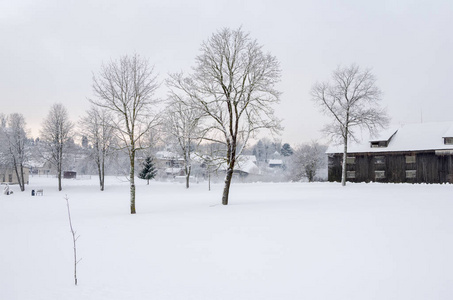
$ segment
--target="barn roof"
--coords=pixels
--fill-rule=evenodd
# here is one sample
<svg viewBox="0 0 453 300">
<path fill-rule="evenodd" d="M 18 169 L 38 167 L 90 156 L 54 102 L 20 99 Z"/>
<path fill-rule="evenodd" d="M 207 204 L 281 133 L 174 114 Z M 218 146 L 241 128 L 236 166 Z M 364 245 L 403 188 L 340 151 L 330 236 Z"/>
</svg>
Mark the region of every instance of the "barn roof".
<svg viewBox="0 0 453 300">
<path fill-rule="evenodd" d="M 382 152 L 395 152 L 414 151 L 437 150 L 453 150 L 453 145 L 448 145 L 444 144 L 444 137 L 453 137 L 453 121 L 451 122 L 438 122 L 428 123 L 408 124 L 400 125 L 395 131 L 394 127 L 390 130 L 384 130 L 377 139 L 375 138 L 364 138 L 361 143 L 351 143 L 348 147 L 348 153 Z M 343 153 L 343 145 L 335 145 L 329 147 L 326 153 Z M 385 140 L 389 142 L 386 147 L 372 147 L 372 142 L 381 141 Z M 394 134 L 391 135 L 392 130 Z"/>
</svg>

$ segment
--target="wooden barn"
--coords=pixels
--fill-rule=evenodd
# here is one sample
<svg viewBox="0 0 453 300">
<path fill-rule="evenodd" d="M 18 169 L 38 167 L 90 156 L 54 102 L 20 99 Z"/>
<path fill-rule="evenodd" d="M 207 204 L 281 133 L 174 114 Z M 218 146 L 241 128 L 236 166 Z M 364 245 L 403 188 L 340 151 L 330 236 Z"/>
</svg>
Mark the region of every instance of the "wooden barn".
<svg viewBox="0 0 453 300">
<path fill-rule="evenodd" d="M 453 183 L 453 122 L 440 122 L 436 123 L 406 124 L 394 129 L 382 132 L 378 138 L 370 139 L 363 143 L 348 146 L 347 165 L 347 181 L 354 182 L 389 182 L 398 183 L 402 182 L 417 183 Z M 331 147 L 327 150 L 328 158 L 328 181 L 341 181 L 341 168 L 343 156 L 342 151 L 342 146 L 337 147 Z"/>
</svg>

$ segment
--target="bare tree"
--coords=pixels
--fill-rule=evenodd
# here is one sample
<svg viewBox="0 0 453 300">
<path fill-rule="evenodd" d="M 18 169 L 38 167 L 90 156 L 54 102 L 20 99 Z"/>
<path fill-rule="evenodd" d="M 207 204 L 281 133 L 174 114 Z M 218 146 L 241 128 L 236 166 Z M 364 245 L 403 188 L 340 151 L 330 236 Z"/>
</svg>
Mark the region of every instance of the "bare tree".
<svg viewBox="0 0 453 300">
<path fill-rule="evenodd" d="M 12 168 L 16 175 L 21 192 L 25 190 L 24 164 L 28 161 L 27 142 L 26 122 L 22 114 L 14 113 L 7 117 L 3 115 L 0 118 L 3 120 L 0 122 L 6 126 L 0 126 L 0 137 L 2 146 L 0 150 L 4 159 L 3 164 Z"/>
<path fill-rule="evenodd" d="M 74 283 L 77 287 L 78 282 L 77 275 L 77 266 L 81 259 L 77 260 L 77 250 L 76 243 L 79 237 L 80 237 L 74 229 L 72 223 L 72 221 L 70 211 L 69 199 L 67 195 L 63 198 L 66 200 L 68 216 L 70 228 L 71 233 L 73 242 L 73 246 L 74 266 Z"/>
<path fill-rule="evenodd" d="M 143 148 L 141 142 L 145 135 L 156 122 L 157 118 L 153 111 L 154 106 L 157 101 L 154 97 L 154 93 L 158 86 L 154 72 L 148 61 L 136 54 L 132 56 L 123 56 L 118 60 L 102 66 L 97 76 L 93 76 L 93 90 L 95 95 L 95 99 L 90 99 L 90 102 L 100 107 L 110 110 L 113 114 L 112 123 L 117 137 L 121 145 L 121 149 L 127 152 L 129 158 L 130 204 L 131 214 L 136 214 L 135 203 L 135 183 L 134 179 L 135 171 L 135 162 L 136 152 Z"/>
<path fill-rule="evenodd" d="M 300 146 L 295 149 L 293 154 L 290 159 L 289 166 L 289 171 L 290 179 L 293 180 L 298 181 L 305 177 L 307 178 L 309 182 L 313 182 L 319 169 L 325 166 L 326 162 L 326 157 L 325 152 L 327 149 L 327 147 L 318 143 L 313 141 L 309 144 L 307 144 Z"/>
<path fill-rule="evenodd" d="M 87 137 L 87 142 L 91 146 L 90 150 L 91 157 L 96 163 L 98 173 L 100 186 L 100 190 L 103 191 L 105 187 L 105 166 L 106 160 L 113 150 L 114 140 L 114 130 L 111 123 L 112 115 L 106 109 L 102 109 L 96 106 L 92 106 L 81 119 L 79 123 L 83 136 Z"/>
<path fill-rule="evenodd" d="M 204 139 L 213 142 L 222 143 L 226 149 L 225 155 L 226 171 L 225 184 L 222 197 L 222 204 L 227 205 L 228 201 L 231 182 L 237 159 L 241 154 L 249 139 L 261 129 L 268 129 L 274 131 L 280 130 L 280 122 L 274 115 L 273 105 L 279 102 L 280 93 L 275 88 L 275 84 L 279 81 L 281 72 L 279 63 L 273 55 L 264 53 L 261 46 L 240 28 L 236 30 L 226 28 L 215 33 L 201 45 L 201 54 L 197 56 L 193 74 L 185 77 L 181 74 L 175 74 L 171 76 L 170 87 L 185 92 L 192 107 L 202 112 L 207 118 L 203 123 Z"/>
<path fill-rule="evenodd" d="M 348 143 L 350 139 L 357 140 L 355 134 L 357 129 L 366 129 L 373 135 L 377 129 L 387 126 L 389 119 L 385 110 L 379 107 L 379 103 L 381 99 L 382 92 L 376 85 L 376 79 L 369 69 L 362 71 L 355 64 L 348 67 L 339 67 L 334 71 L 330 82 L 317 83 L 312 87 L 311 94 L 313 100 L 322 110 L 327 115 L 332 117 L 332 123 L 325 126 L 324 132 L 334 140 L 338 141 L 344 145 L 342 169 L 342 185 L 346 186 L 346 161 L 348 150 Z"/>
<path fill-rule="evenodd" d="M 61 191 L 62 187 L 61 181 L 62 177 L 62 169 L 66 146 L 71 139 L 72 141 L 74 124 L 69 119 L 66 108 L 61 103 L 55 103 L 51 108 L 48 115 L 44 121 L 40 132 L 41 138 L 41 144 L 45 147 L 41 154 L 57 169 L 58 185 L 58 190 Z"/>
<path fill-rule="evenodd" d="M 192 168 L 192 154 L 195 144 L 200 140 L 201 134 L 199 127 L 199 123 L 203 112 L 195 108 L 188 103 L 176 93 L 171 93 L 169 104 L 166 111 L 167 126 L 166 127 L 167 131 L 172 138 L 176 140 L 179 149 L 182 155 L 184 162 L 184 171 L 186 178 L 186 188 L 189 188 L 190 177 Z"/>
</svg>

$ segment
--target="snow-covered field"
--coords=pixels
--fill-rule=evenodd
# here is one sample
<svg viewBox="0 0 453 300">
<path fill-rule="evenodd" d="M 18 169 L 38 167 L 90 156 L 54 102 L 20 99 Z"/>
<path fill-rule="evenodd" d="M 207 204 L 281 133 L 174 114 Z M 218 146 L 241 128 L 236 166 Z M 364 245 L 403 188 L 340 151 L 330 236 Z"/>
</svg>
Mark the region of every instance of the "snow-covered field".
<svg viewBox="0 0 453 300">
<path fill-rule="evenodd" d="M 22 193 L 14 186 L 14 195 L 0 197 L 0 299 L 257 299 L 453 299 L 453 185 L 365 184 L 350 184 L 344 189 L 339 184 L 323 183 L 233 184 L 228 207 L 220 205 L 222 185 L 214 185 L 212 191 L 208 191 L 206 183 L 194 184 L 187 191 L 183 184 L 152 182 L 148 187 L 144 181 L 137 181 L 137 215 L 130 215 L 128 183 L 122 178 L 108 177 L 106 191 L 99 192 L 95 176 L 90 180 L 64 180 L 63 192 L 58 192 L 56 178 L 32 178 L 26 192 Z M 82 259 L 78 266 L 79 286 L 73 286 L 73 252 L 65 201 L 66 193 L 70 200 L 73 224 L 80 237 L 77 243 L 78 254 Z M 30 190 L 44 188 L 44 196 L 30 196 Z"/>
</svg>

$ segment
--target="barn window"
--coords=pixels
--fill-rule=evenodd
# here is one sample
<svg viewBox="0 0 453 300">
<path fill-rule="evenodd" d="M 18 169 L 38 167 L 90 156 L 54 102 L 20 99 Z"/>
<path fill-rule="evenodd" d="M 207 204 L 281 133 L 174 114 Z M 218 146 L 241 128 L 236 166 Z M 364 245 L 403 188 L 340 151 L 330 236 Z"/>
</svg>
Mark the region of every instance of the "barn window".
<svg viewBox="0 0 453 300">
<path fill-rule="evenodd" d="M 346 177 L 349 179 L 354 179 L 355 177 L 355 171 L 347 171 L 346 173 Z"/>
<path fill-rule="evenodd" d="M 376 156 L 375 159 L 375 164 L 385 164 L 385 157 L 383 156 Z"/>
<path fill-rule="evenodd" d="M 453 137 L 445 137 L 444 140 L 444 144 L 447 145 L 453 145 Z"/>
<path fill-rule="evenodd" d="M 406 178 L 416 178 L 416 170 L 406 170 Z"/>
<path fill-rule="evenodd" d="M 406 164 L 409 164 L 416 163 L 416 156 L 414 155 L 406 155 Z"/>
<path fill-rule="evenodd" d="M 384 179 L 385 177 L 385 171 L 375 171 L 375 179 Z"/>
<path fill-rule="evenodd" d="M 386 141 L 373 141 L 369 143 L 371 144 L 371 148 L 381 148 L 386 147 L 388 146 L 388 142 Z"/>
<path fill-rule="evenodd" d="M 346 163 L 349 164 L 355 164 L 355 157 L 353 156 L 349 156 L 348 158 L 347 156 Z"/>
</svg>

